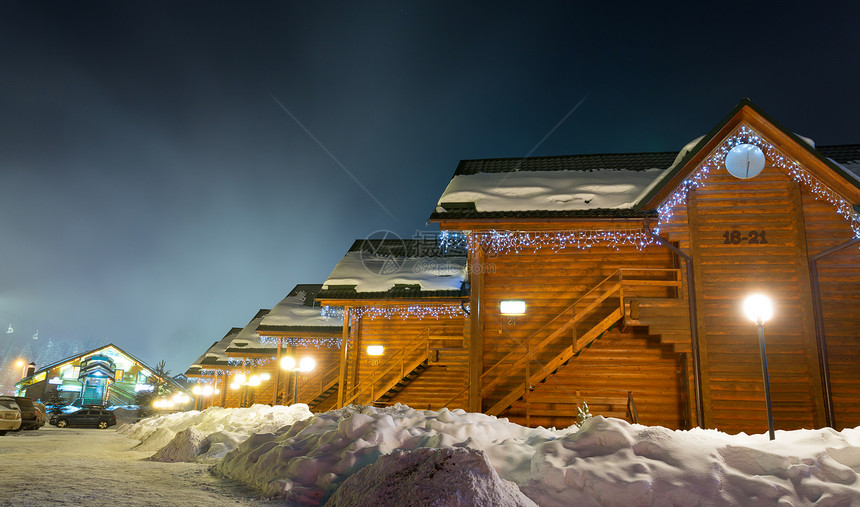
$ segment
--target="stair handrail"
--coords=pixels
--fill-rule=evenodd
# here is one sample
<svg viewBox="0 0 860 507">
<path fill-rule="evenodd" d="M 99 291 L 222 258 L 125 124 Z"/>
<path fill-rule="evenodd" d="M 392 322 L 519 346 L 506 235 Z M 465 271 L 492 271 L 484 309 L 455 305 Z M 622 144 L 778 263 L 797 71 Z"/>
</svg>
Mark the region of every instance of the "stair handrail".
<svg viewBox="0 0 860 507">
<path fill-rule="evenodd" d="M 337 383 L 340 364 L 337 361 L 332 367 L 325 371 L 321 371 L 318 375 L 313 375 L 319 377 L 319 387 L 314 391 L 312 396 L 306 396 L 306 394 L 311 387 L 312 386 L 316 387 L 316 383 L 312 383 L 306 380 L 304 389 L 300 388 L 299 387 L 298 394 L 299 399 L 305 398 L 311 401 L 323 393 L 332 383 Z M 327 382 L 326 379 L 330 379 Z"/>
<path fill-rule="evenodd" d="M 367 387 L 361 387 L 365 384 L 370 383 L 371 398 L 371 402 L 375 401 L 375 397 L 374 387 L 378 379 L 382 378 L 390 372 L 395 366 L 399 366 L 401 371 L 400 379 L 406 375 L 404 371 L 406 363 L 407 350 L 410 353 L 422 346 L 425 348 L 423 358 L 429 358 L 429 340 L 430 328 L 426 327 L 418 335 L 379 365 L 365 379 L 354 386 L 351 390 L 354 394 L 348 398 L 344 400 L 343 406 L 347 405 L 356 399 L 368 390 Z M 380 372 L 378 371 L 387 365 L 384 371 Z M 394 360 L 399 356 L 400 358 L 399 362 Z M 418 358 L 423 357 L 419 354 Z"/>
<path fill-rule="evenodd" d="M 617 269 L 611 274 L 605 278 L 551 319 L 538 329 L 532 333 L 521 343 L 515 346 L 513 350 L 484 372 L 481 376 L 482 380 L 494 370 L 520 351 L 533 338 L 559 319 L 566 316 L 574 311 L 575 307 L 588 297 L 607 282 L 620 275 L 621 269 Z M 498 381 L 491 382 L 486 386 L 482 385 L 482 394 L 496 384 Z M 619 287 L 613 287 L 613 290 L 603 296 L 601 301 L 606 299 Z M 538 350 L 531 351 L 529 355 L 531 357 L 544 347 L 538 347 Z M 521 362 L 527 356 L 521 356 L 521 358 L 514 363 L 513 367 Z M 575 320 L 576 315 L 570 317 Z M 585 309 L 591 311 L 591 307 Z"/>
<path fill-rule="evenodd" d="M 527 342 L 543 331 L 552 324 L 574 310 L 576 306 L 607 282 L 618 275 L 619 283 L 629 283 L 636 286 L 637 279 L 623 279 L 623 272 L 674 272 L 676 275 L 676 280 L 670 281 L 665 281 L 664 284 L 673 286 L 680 283 L 677 277 L 680 271 L 678 268 L 619 268 L 602 280 L 538 329 L 529 335 L 523 342 L 519 344 L 508 354 L 484 372 L 481 376 L 482 379 L 495 369 L 509 359 L 521 349 L 525 347 Z M 580 313 L 586 313 L 592 309 L 590 305 Z M 609 295 L 607 295 L 601 301 L 607 299 Z M 538 351 L 532 351 L 532 355 Z"/>
</svg>

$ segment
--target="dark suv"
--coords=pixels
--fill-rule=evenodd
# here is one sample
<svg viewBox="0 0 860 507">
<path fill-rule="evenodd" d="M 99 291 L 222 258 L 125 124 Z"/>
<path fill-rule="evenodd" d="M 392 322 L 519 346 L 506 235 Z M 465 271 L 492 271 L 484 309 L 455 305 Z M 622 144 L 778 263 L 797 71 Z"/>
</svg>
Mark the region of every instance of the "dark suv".
<svg viewBox="0 0 860 507">
<path fill-rule="evenodd" d="M 73 426 L 94 426 L 100 429 L 105 429 L 116 424 L 116 417 L 111 411 L 98 407 L 86 407 L 76 412 L 53 415 L 49 422 L 52 425 L 62 428 Z"/>
<path fill-rule="evenodd" d="M 38 418 L 34 404 L 31 398 L 15 396 L 14 399 L 20 408 L 22 420 L 20 430 L 34 430 L 39 428 L 40 426 Z"/>
</svg>

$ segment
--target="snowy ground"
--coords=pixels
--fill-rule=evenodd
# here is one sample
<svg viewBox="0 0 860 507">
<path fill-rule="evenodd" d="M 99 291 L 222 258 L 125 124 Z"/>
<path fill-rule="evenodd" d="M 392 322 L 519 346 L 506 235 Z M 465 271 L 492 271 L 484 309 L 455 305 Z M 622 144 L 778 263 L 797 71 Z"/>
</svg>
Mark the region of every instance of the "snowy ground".
<svg viewBox="0 0 860 507">
<path fill-rule="evenodd" d="M 0 506 L 75 505 L 160 505 L 183 506 L 257 505 L 271 503 L 258 500 L 259 492 L 250 490 L 240 484 L 215 477 L 208 471 L 209 465 L 201 463 L 165 463 L 146 460 L 153 452 L 131 449 L 137 442 L 111 429 L 70 428 L 60 429 L 47 425 L 38 430 L 10 433 L 0 438 Z"/>
<path fill-rule="evenodd" d="M 774 442 L 765 435 L 729 435 L 713 430 L 672 431 L 664 428 L 632 425 L 618 419 L 590 418 L 581 429 L 526 428 L 494 417 L 457 410 L 423 411 L 399 405 L 387 408 L 353 407 L 312 415 L 304 405 L 271 407 L 259 405 L 245 409 L 220 409 L 164 415 L 113 430 L 57 429 L 52 427 L 0 437 L 0 463 L 24 462 L 28 468 L 3 466 L 0 475 L 0 504 L 77 503 L 212 505 L 267 502 L 263 497 L 277 497 L 287 505 L 370 505 L 376 507 L 414 505 L 581 506 L 797 506 L 860 506 L 860 428 L 841 431 L 823 430 L 778 431 Z M 48 470 L 52 473 L 34 474 L 32 470 Z"/>
</svg>

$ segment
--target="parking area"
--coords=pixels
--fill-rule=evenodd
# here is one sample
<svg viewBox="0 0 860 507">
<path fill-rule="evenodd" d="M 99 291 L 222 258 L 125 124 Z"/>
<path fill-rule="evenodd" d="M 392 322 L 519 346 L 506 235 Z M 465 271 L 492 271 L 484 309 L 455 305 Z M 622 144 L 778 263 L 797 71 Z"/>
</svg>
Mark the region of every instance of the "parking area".
<svg viewBox="0 0 860 507">
<path fill-rule="evenodd" d="M 137 442 L 111 429 L 101 430 L 93 428 L 58 428 L 47 425 L 38 430 L 8 433 L 0 438 L 0 492 L 0 505 L 29 506 L 43 504 L 167 505 L 188 506 L 211 505 L 257 505 L 265 503 L 256 499 L 257 493 L 246 489 L 242 486 L 215 478 L 208 471 L 209 465 L 196 463 L 162 463 L 145 460 L 153 453 L 133 450 Z"/>
</svg>

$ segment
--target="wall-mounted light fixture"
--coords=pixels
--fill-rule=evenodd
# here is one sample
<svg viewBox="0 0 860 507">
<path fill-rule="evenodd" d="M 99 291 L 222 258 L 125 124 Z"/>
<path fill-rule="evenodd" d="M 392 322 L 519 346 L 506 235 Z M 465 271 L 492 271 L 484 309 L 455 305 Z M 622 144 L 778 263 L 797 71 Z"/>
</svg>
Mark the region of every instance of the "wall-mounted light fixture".
<svg viewBox="0 0 860 507">
<path fill-rule="evenodd" d="M 512 316 L 525 315 L 526 305 L 525 301 L 519 300 L 504 300 L 500 302 L 500 314 L 508 316 Z"/>
<path fill-rule="evenodd" d="M 370 356 L 379 356 L 383 355 L 384 351 L 384 347 L 381 345 L 371 345 L 367 347 L 367 354 Z"/>
</svg>

